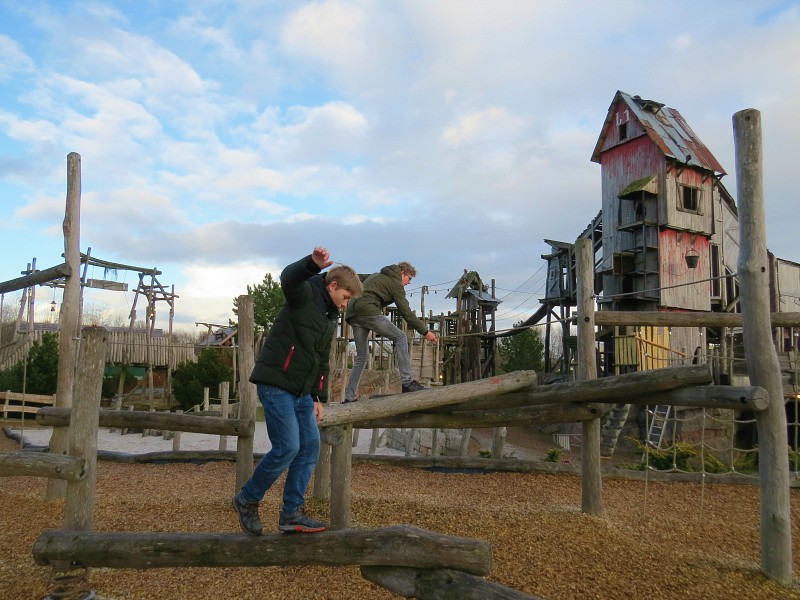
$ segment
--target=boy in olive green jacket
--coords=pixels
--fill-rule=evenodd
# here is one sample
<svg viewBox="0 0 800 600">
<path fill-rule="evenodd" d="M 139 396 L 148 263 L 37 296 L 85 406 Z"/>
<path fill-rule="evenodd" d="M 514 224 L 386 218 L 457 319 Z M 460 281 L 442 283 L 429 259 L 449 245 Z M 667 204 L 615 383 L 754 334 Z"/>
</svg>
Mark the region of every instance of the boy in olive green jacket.
<svg viewBox="0 0 800 600">
<path fill-rule="evenodd" d="M 398 366 L 401 376 L 402 392 L 414 392 L 425 388 L 412 378 L 407 338 L 405 333 L 384 316 L 384 308 L 394 302 L 403 320 L 427 340 L 432 342 L 438 339 L 413 312 L 408 303 L 404 289 L 416 274 L 416 269 L 406 261 L 384 267 L 380 271 L 369 276 L 363 281 L 363 292 L 361 296 L 349 304 L 345 318 L 352 328 L 357 354 L 345 393 L 345 402 L 356 401 L 359 382 L 368 354 L 367 340 L 371 331 L 388 338 L 394 343 Z"/>
</svg>

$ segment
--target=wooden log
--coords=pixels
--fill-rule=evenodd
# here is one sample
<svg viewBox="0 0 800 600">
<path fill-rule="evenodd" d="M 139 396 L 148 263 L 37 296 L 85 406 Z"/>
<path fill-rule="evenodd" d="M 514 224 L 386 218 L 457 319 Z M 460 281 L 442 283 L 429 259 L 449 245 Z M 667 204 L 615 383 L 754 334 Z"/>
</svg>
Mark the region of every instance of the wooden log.
<svg viewBox="0 0 800 600">
<path fill-rule="evenodd" d="M 590 404 L 556 404 L 474 411 L 456 411 L 448 413 L 424 413 L 420 412 L 410 413 L 355 423 L 354 427 L 363 429 L 376 428 L 410 428 L 447 428 L 452 429 L 483 428 L 503 426 L 515 426 L 554 423 L 575 423 L 601 417 L 607 409 L 604 404 L 588 403 Z"/>
<path fill-rule="evenodd" d="M 322 441 L 331 446 L 335 446 L 342 443 L 344 439 L 344 426 L 332 426 L 328 427 L 324 427 L 320 428 L 320 437 Z"/>
<path fill-rule="evenodd" d="M 221 418 L 228 419 L 229 413 L 230 382 L 226 381 L 220 382 L 220 406 Z M 223 435 L 220 435 L 218 447 L 218 451 L 227 451 L 227 436 Z"/>
<path fill-rule="evenodd" d="M 136 411 L 118 411 L 111 409 L 99 409 L 99 426 L 104 427 L 115 427 L 143 429 L 164 429 L 195 433 L 203 433 L 215 435 L 229 435 L 245 437 L 253 437 L 255 426 L 253 420 L 237 419 L 230 419 L 164 412 Z M 71 409 L 55 408 L 48 407 L 38 410 L 36 417 L 37 423 L 43 426 L 63 427 L 70 424 Z"/>
<path fill-rule="evenodd" d="M 348 424 L 342 427 L 344 442 L 331 447 L 330 488 L 330 501 L 331 529 L 336 530 L 350 529 L 351 524 L 351 511 L 352 449 L 352 426 Z"/>
<path fill-rule="evenodd" d="M 86 476 L 78 480 L 67 482 L 64 516 L 65 529 L 87 531 L 93 527 L 98 436 L 98 413 L 101 401 L 103 376 L 107 343 L 106 330 L 101 327 L 87 327 L 82 330 L 82 342 L 80 354 L 80 368 L 76 374 L 74 408 L 57 410 L 70 410 L 74 417 L 68 431 L 68 455 L 85 459 Z"/>
<path fill-rule="evenodd" d="M 364 578 L 403 597 L 424 600 L 541 600 L 536 597 L 474 575 L 451 569 L 422 569 L 407 567 L 381 566 L 362 566 L 360 570 Z"/>
<path fill-rule="evenodd" d="M 56 266 L 46 269 L 34 272 L 34 273 L 17 278 L 0 283 L 0 293 L 4 294 L 11 292 L 16 291 L 72 275 L 72 270 L 69 264 L 65 262 Z"/>
<path fill-rule="evenodd" d="M 694 386 L 676 389 L 636 398 L 630 398 L 626 402 L 632 404 L 668 405 L 675 406 L 698 407 L 721 409 L 744 410 L 760 411 L 765 410 L 769 402 L 769 395 L 763 388 L 751 386 L 710 386 Z"/>
<path fill-rule="evenodd" d="M 255 363 L 254 352 L 254 305 L 252 295 L 239 295 L 238 300 L 237 361 L 239 374 L 238 389 L 238 417 L 252 422 L 254 426 L 258 401 L 257 396 L 256 386 L 248 380 Z M 244 486 L 252 474 L 254 467 L 253 453 L 254 447 L 254 438 L 252 433 L 250 436 L 239 437 L 237 441 L 237 456 L 235 492 Z"/>
<path fill-rule="evenodd" d="M 85 459 L 65 455 L 53 455 L 48 453 L 34 452 L 21 452 L 0 452 L 0 476 L 28 476 L 56 478 L 68 481 L 77 481 L 85 476 Z"/>
<path fill-rule="evenodd" d="M 330 531 L 309 535 L 270 534 L 254 537 L 239 533 L 147 532 L 143 533 L 113 532 L 86 532 L 47 530 L 40 534 L 33 546 L 33 558 L 38 565 L 48 565 L 58 561 L 68 561 L 88 567 L 130 568 L 140 569 L 186 567 L 224 567 L 384 565 L 424 568 L 451 568 L 477 575 L 487 575 L 491 569 L 491 550 L 488 541 L 443 535 L 407 525 L 399 525 L 380 529 L 364 530 Z"/>
<path fill-rule="evenodd" d="M 201 464 L 206 462 L 219 461 L 236 462 L 237 458 L 236 452 L 232 450 L 221 451 L 217 450 L 169 450 L 140 453 L 129 453 L 105 450 L 98 450 L 98 459 L 131 464 L 143 464 L 190 463 Z M 255 454 L 253 458 L 260 458 L 263 454 Z"/>
<path fill-rule="evenodd" d="M 595 313 L 595 324 L 600 327 L 623 326 L 637 326 L 641 325 L 654 326 L 693 327 L 741 327 L 743 323 L 743 317 L 741 313 L 714 312 L 680 312 L 658 311 L 600 311 Z M 782 312 L 769 314 L 770 323 L 772 327 L 800 327 L 800 312 Z"/>
<path fill-rule="evenodd" d="M 577 290 L 578 341 L 577 356 L 577 380 L 594 383 L 597 378 L 594 309 L 594 254 L 591 240 L 584 238 L 576 240 Z M 581 447 L 582 467 L 582 512 L 602 518 L 604 511 L 602 493 L 602 483 L 600 463 L 601 427 L 599 414 L 596 418 L 582 422 L 582 443 Z"/>
<path fill-rule="evenodd" d="M 750 109 L 735 113 L 733 118 L 734 128 L 739 216 L 740 249 L 738 257 L 738 267 L 743 323 L 743 340 L 747 366 L 751 384 L 765 388 L 770 397 L 769 407 L 756 414 L 759 451 L 759 471 L 761 483 L 760 529 L 761 551 L 761 568 L 766 576 L 787 586 L 792 584 L 792 534 L 789 486 L 788 440 L 786 414 L 780 377 L 780 369 L 772 336 L 770 317 L 770 291 L 771 274 L 766 243 L 766 229 L 764 212 L 761 130 L 761 117 L 758 111 Z"/>
<path fill-rule="evenodd" d="M 436 412 L 506 408 L 540 404 L 583 402 L 629 403 L 635 397 L 689 386 L 710 384 L 714 380 L 709 365 L 689 365 L 629 373 L 615 376 L 605 377 L 590 381 L 578 381 L 539 386 L 530 386 L 526 389 L 492 397 L 451 405 L 446 408 L 426 408 L 424 412 Z"/>
<path fill-rule="evenodd" d="M 363 400 L 353 403 L 329 405 L 326 409 L 325 416 L 319 424 L 320 427 L 332 426 L 405 413 L 425 409 L 461 403 L 465 401 L 500 395 L 528 387 L 536 383 L 536 373 L 532 371 L 519 371 L 511 373 L 466 383 L 428 389 L 410 394 L 398 394 Z"/>
<path fill-rule="evenodd" d="M 73 151 L 67 155 L 67 189 L 65 213 L 62 228 L 64 238 L 65 258 L 71 272 L 65 279 L 61 308 L 59 315 L 58 363 L 56 407 L 68 408 L 72 406 L 73 391 L 78 364 L 78 358 L 81 334 L 80 226 L 81 178 L 81 156 Z M 68 430 L 54 427 L 49 445 L 52 454 L 66 454 L 68 446 Z M 63 481 L 50 479 L 47 486 L 46 499 L 64 498 L 67 486 Z"/>
</svg>

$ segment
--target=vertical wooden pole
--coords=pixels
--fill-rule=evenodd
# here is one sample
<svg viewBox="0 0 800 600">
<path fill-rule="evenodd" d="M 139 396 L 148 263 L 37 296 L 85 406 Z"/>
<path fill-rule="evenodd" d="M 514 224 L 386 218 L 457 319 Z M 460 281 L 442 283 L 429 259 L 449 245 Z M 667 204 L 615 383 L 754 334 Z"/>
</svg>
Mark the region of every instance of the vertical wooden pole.
<svg viewBox="0 0 800 600">
<path fill-rule="evenodd" d="M 221 402 L 220 409 L 222 418 L 228 418 L 229 414 L 229 404 L 230 382 L 226 381 L 221 382 L 219 387 L 220 401 Z M 227 436 L 223 435 L 219 435 L 219 441 L 218 450 L 223 451 L 227 450 Z"/>
<path fill-rule="evenodd" d="M 332 447 L 331 456 L 331 500 L 330 504 L 331 522 L 331 530 L 343 530 L 351 528 L 351 490 L 352 468 L 352 424 L 343 425 L 344 435 L 343 442 Z"/>
<path fill-rule="evenodd" d="M 67 485 L 65 507 L 65 530 L 91 531 L 93 525 L 99 417 L 103 374 L 105 363 L 107 338 L 105 329 L 100 327 L 86 327 L 82 333 L 83 340 L 80 356 L 80 368 L 76 375 L 74 400 L 68 435 L 69 455 L 85 459 L 86 477 L 78 481 L 70 481 Z"/>
<path fill-rule="evenodd" d="M 595 355 L 594 290 L 594 261 L 591 239 L 577 239 L 576 244 L 577 284 L 577 315 L 578 321 L 577 374 L 580 381 L 592 380 L 597 378 Z M 602 481 L 600 462 L 600 418 L 582 422 L 582 511 L 597 516 L 603 516 Z"/>
<path fill-rule="evenodd" d="M 180 451 L 181 441 L 181 431 L 174 431 L 172 439 L 172 450 L 175 452 Z M 183 410 L 179 409 L 175 411 L 177 415 L 183 413 Z"/>
<path fill-rule="evenodd" d="M 238 387 L 239 401 L 239 418 L 255 421 L 257 401 L 256 386 L 248 381 L 255 363 L 254 352 L 254 305 L 252 295 L 239 295 L 238 300 L 238 349 L 239 383 Z M 254 466 L 254 437 L 237 437 L 236 492 L 240 489 L 251 476 Z"/>
<path fill-rule="evenodd" d="M 71 274 L 66 278 L 59 318 L 58 363 L 56 406 L 62 408 L 72 407 L 73 390 L 77 361 L 80 336 L 80 210 L 81 188 L 81 156 L 74 152 L 67 155 L 67 185 L 66 206 L 63 229 L 66 263 L 71 267 Z M 67 454 L 67 428 L 54 428 L 50 442 L 50 452 L 54 454 Z M 46 498 L 52 499 L 65 497 L 67 485 L 65 480 L 50 478 L 47 485 Z"/>
<path fill-rule="evenodd" d="M 314 471 L 313 481 L 312 496 L 314 499 L 325 500 L 329 500 L 330 496 L 331 450 L 331 446 L 323 441 L 320 447 L 320 455 Z"/>
<path fill-rule="evenodd" d="M 779 364 L 772 336 L 769 300 L 769 272 L 766 242 L 762 172 L 761 118 L 759 110 L 747 109 L 734 114 L 733 119 L 739 211 L 740 243 L 738 271 L 743 319 L 743 340 L 751 385 L 766 388 L 770 397 L 769 408 L 756 414 L 758 440 L 761 499 L 761 567 L 765 576 L 790 586 L 792 578 L 792 553 L 787 425 Z"/>
</svg>

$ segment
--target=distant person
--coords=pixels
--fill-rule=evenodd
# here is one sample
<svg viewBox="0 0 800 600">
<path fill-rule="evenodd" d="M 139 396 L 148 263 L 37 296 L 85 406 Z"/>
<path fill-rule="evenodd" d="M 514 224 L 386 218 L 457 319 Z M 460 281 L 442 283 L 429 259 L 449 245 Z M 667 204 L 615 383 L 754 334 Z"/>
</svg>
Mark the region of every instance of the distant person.
<svg viewBox="0 0 800 600">
<path fill-rule="evenodd" d="M 317 422 L 323 418 L 323 403 L 327 402 L 327 383 L 329 354 L 340 311 L 346 309 L 348 301 L 361 294 L 362 285 L 358 275 L 350 266 L 337 266 L 324 273 L 320 272 L 333 264 L 325 247 L 315 247 L 312 254 L 286 267 L 279 277 L 286 301 L 278 314 L 261 351 L 249 380 L 256 384 L 258 396 L 263 408 L 271 448 L 256 466 L 250 479 L 232 499 L 232 504 L 238 515 L 241 528 L 250 535 L 261 535 L 263 528 L 259 515 L 259 504 L 268 489 L 286 472 L 278 530 L 285 532 L 320 532 L 328 528 L 326 524 L 306 514 L 304 510 L 304 495 L 319 456 L 320 440 Z"/>
<path fill-rule="evenodd" d="M 384 314 L 384 307 L 394 303 L 405 322 L 429 341 L 434 342 L 437 338 L 413 312 L 409 306 L 404 289 L 416 275 L 416 269 L 406 261 L 383 267 L 380 272 L 368 276 L 363 283 L 363 295 L 349 304 L 345 319 L 352 328 L 357 354 L 345 393 L 345 402 L 356 402 L 359 383 L 368 355 L 368 338 L 370 331 L 388 338 L 394 343 L 398 366 L 400 373 L 403 393 L 426 389 L 412 378 L 407 337 L 405 333 L 391 322 Z"/>
</svg>

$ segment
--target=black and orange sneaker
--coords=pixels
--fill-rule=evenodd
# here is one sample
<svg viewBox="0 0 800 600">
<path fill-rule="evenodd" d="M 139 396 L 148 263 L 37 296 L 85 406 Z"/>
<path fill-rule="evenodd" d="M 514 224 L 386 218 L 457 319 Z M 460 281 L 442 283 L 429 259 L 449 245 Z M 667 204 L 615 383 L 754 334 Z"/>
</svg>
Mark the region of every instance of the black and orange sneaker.
<svg viewBox="0 0 800 600">
<path fill-rule="evenodd" d="M 290 532 L 313 533 L 325 531 L 328 527 L 324 522 L 313 518 L 306 514 L 302 506 L 296 513 L 288 514 L 281 512 L 279 520 L 279 530 L 283 532 Z"/>
</svg>

